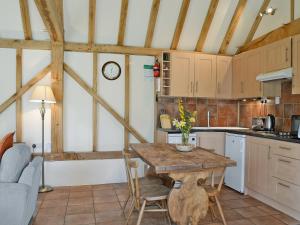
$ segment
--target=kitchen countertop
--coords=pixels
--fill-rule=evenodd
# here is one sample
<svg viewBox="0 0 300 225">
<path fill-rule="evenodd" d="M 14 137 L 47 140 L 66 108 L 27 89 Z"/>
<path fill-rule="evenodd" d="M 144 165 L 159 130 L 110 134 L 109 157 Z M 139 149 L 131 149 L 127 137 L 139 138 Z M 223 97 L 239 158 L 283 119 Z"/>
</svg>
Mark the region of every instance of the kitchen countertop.
<svg viewBox="0 0 300 225">
<path fill-rule="evenodd" d="M 250 129 L 240 128 L 242 129 L 235 129 L 223 127 L 225 128 L 223 129 L 219 127 L 216 129 L 213 128 L 215 127 L 211 127 L 206 129 L 202 127 L 200 128 L 202 129 L 198 129 L 196 128 L 191 130 L 191 133 L 200 132 L 224 132 L 236 134 L 240 134 L 245 135 L 258 137 L 276 140 L 283 141 L 300 144 L 300 139 L 291 137 L 286 137 L 278 136 L 275 134 L 259 131 L 254 131 Z M 181 133 L 180 130 L 172 129 L 166 129 L 158 128 L 158 130 L 163 131 L 169 133 Z"/>
</svg>

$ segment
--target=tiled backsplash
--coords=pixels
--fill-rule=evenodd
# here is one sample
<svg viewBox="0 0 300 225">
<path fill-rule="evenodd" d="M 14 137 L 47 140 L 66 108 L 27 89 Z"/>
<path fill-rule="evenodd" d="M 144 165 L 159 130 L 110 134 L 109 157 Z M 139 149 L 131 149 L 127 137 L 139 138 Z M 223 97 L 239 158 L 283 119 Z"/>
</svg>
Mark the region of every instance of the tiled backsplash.
<svg viewBox="0 0 300 225">
<path fill-rule="evenodd" d="M 263 116 L 268 115 L 266 114 L 271 114 L 275 115 L 276 120 L 275 125 L 276 123 L 276 131 L 290 131 L 291 127 L 291 115 L 298 114 L 300 115 L 300 95 L 292 95 L 292 86 L 291 81 L 286 81 L 282 83 L 282 95 L 280 100 L 280 104 L 275 105 L 274 100 L 270 100 L 267 104 L 263 105 L 258 101 L 249 101 L 240 103 L 240 126 L 251 127 L 251 121 L 252 117 Z"/>
<path fill-rule="evenodd" d="M 214 100 L 208 99 L 186 98 L 182 98 L 184 104 L 186 108 L 190 111 L 197 111 L 197 116 L 195 126 L 207 126 L 208 123 L 207 118 L 207 111 L 210 111 L 210 126 L 237 126 L 238 110 L 238 106 L 237 101 L 227 100 Z M 179 117 L 178 109 L 178 98 L 162 98 L 164 97 L 158 99 L 158 113 L 163 108 L 166 112 L 166 113 L 170 115 L 172 119 Z"/>
<path fill-rule="evenodd" d="M 245 102 L 240 101 L 240 124 L 238 124 L 238 101 L 232 100 L 218 100 L 194 98 L 182 98 L 184 104 L 189 111 L 197 110 L 197 116 L 195 126 L 207 126 L 207 111 L 210 111 L 211 116 L 210 125 L 213 126 L 232 126 L 251 127 L 252 117 L 265 116 L 268 114 L 274 114 L 276 118 L 276 130 L 290 131 L 291 123 L 291 115 L 296 114 L 300 114 L 300 95 L 292 95 L 291 92 L 292 85 L 290 81 L 282 82 L 282 96 L 280 100 L 280 104 L 275 105 L 274 100 L 269 100 L 267 104 L 261 104 L 260 101 L 248 100 Z M 170 98 L 160 97 L 158 100 L 158 114 L 160 114 L 160 110 L 163 109 L 170 115 L 172 119 L 179 117 L 177 106 L 178 98 Z"/>
</svg>

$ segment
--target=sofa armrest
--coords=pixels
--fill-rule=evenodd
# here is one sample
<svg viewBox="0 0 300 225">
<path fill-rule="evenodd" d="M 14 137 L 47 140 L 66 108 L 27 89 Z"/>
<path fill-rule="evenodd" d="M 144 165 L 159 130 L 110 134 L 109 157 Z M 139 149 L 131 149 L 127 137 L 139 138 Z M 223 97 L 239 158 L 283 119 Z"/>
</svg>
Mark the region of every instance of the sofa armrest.
<svg viewBox="0 0 300 225">
<path fill-rule="evenodd" d="M 25 212 L 28 199 L 29 191 L 30 193 L 30 188 L 29 186 L 25 184 L 13 183 L 0 183 L 0 216 L 1 220 L 0 221 L 0 225 L 15 225 L 22 224 L 22 221 L 26 212 Z"/>
<path fill-rule="evenodd" d="M 18 182 L 19 183 L 25 184 L 30 186 L 37 185 L 38 185 L 40 181 L 41 171 L 42 161 L 42 157 L 36 157 L 27 165 L 29 166 L 25 167 Z"/>
</svg>

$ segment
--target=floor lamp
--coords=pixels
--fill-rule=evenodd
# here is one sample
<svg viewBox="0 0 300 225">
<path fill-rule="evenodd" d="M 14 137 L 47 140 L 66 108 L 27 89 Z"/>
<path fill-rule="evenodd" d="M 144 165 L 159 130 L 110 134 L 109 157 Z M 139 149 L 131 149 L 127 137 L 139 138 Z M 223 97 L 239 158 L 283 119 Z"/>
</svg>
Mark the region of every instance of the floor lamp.
<svg viewBox="0 0 300 225">
<path fill-rule="evenodd" d="M 51 88 L 48 86 L 36 86 L 34 90 L 30 99 L 31 102 L 34 102 L 41 103 L 40 111 L 42 122 L 42 155 L 43 159 L 42 168 L 42 184 L 39 189 L 39 192 L 42 193 L 52 191 L 53 189 L 51 186 L 45 185 L 44 166 L 44 122 L 46 110 L 45 107 L 45 103 L 52 104 L 56 103 L 56 101 Z"/>
</svg>

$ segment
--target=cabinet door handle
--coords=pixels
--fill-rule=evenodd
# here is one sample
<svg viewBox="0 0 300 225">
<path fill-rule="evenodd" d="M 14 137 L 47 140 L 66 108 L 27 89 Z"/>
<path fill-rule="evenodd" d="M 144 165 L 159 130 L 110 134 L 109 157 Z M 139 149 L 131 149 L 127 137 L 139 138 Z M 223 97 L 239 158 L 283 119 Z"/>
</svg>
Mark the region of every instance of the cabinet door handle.
<svg viewBox="0 0 300 225">
<path fill-rule="evenodd" d="M 241 82 L 241 93 L 244 93 L 244 84 L 245 83 Z"/>
<path fill-rule="evenodd" d="M 196 93 L 198 93 L 198 81 L 196 81 Z"/>
<path fill-rule="evenodd" d="M 290 188 L 290 186 L 282 183 L 280 182 L 278 182 L 278 185 L 282 186 L 286 188 Z"/>
<path fill-rule="evenodd" d="M 286 48 L 285 51 L 286 62 L 288 62 L 288 48 Z"/>
<path fill-rule="evenodd" d="M 289 163 L 290 165 L 291 161 L 282 159 L 278 159 L 278 161 L 286 163 Z"/>
<path fill-rule="evenodd" d="M 220 93 L 220 82 L 218 82 L 217 87 L 217 91 L 219 95 Z"/>
<path fill-rule="evenodd" d="M 279 148 L 283 150 L 287 150 L 290 151 L 291 149 L 291 148 L 283 146 L 279 146 Z"/>
<path fill-rule="evenodd" d="M 191 91 L 190 89 L 191 94 L 193 94 L 193 82 L 191 82 L 191 89 L 190 87 Z"/>
<path fill-rule="evenodd" d="M 268 153 L 268 158 L 270 161 L 271 157 L 271 146 L 269 146 Z"/>
</svg>

